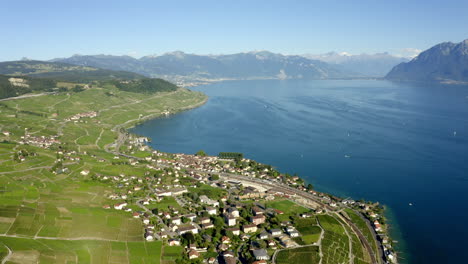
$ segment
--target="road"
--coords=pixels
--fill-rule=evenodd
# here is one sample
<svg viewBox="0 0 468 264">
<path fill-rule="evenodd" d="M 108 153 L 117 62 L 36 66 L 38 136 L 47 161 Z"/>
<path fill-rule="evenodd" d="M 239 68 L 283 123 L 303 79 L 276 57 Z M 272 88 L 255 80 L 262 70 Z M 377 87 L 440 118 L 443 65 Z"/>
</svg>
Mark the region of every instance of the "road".
<svg viewBox="0 0 468 264">
<path fill-rule="evenodd" d="M 69 241 L 82 240 L 86 240 L 105 241 L 118 242 L 122 242 L 122 240 L 104 239 L 106 238 L 96 237 L 82 237 L 66 238 L 54 237 L 34 236 L 35 237 L 28 236 L 16 235 L 12 235 L 0 234 L 0 237 L 20 238 L 24 238 L 36 240 L 36 239 L 53 240 L 59 240 L 63 241 L 64 240 Z"/>
<path fill-rule="evenodd" d="M 38 167 L 35 167 L 22 170 L 18 170 L 10 171 L 0 172 L 0 175 L 4 174 L 8 174 L 22 172 L 30 171 L 34 170 L 45 169 L 49 169 L 53 167 L 54 166 L 42 166 Z M 69 165 L 76 164 L 76 162 L 71 162 L 67 163 L 63 163 L 64 166 Z"/>
<path fill-rule="evenodd" d="M 44 92 L 46 93 L 32 94 L 27 94 L 15 97 L 11 97 L 2 99 L 0 99 L 0 102 L 3 101 L 15 100 L 28 98 L 41 96 L 46 95 L 56 94 L 56 92 Z"/>
<path fill-rule="evenodd" d="M 1 263 L 2 264 L 4 264 L 8 261 L 12 254 L 12 252 L 10 248 L 8 246 L 4 245 L 7 249 L 8 250 L 8 254 L 4 257 Z"/>
<path fill-rule="evenodd" d="M 173 232 L 169 230 L 169 228 L 158 215 L 155 214 L 145 206 L 142 203 L 144 199 L 140 199 L 142 200 L 138 200 L 136 204 L 142 209 L 146 212 L 154 217 L 158 220 L 158 222 L 164 229 L 168 235 L 172 237 L 174 236 Z M 158 236 L 159 238 L 159 235 Z"/>
</svg>

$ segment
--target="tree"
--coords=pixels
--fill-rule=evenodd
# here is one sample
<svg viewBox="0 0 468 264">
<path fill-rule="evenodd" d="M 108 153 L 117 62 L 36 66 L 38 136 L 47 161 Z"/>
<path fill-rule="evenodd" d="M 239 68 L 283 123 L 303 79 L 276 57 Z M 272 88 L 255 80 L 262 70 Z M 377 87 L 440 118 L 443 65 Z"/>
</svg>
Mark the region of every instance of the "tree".
<svg viewBox="0 0 468 264">
<path fill-rule="evenodd" d="M 182 237 L 181 241 L 183 245 L 187 245 L 191 244 L 195 242 L 195 236 L 190 232 L 183 234 Z"/>
<path fill-rule="evenodd" d="M 313 190 L 313 185 L 309 183 L 307 186 L 307 190 L 310 190 L 308 191 Z"/>
<path fill-rule="evenodd" d="M 79 85 L 75 85 L 72 89 L 73 92 L 77 93 L 85 90 L 84 89 L 83 87 Z"/>
<path fill-rule="evenodd" d="M 203 157 L 207 156 L 206 152 L 203 150 L 199 150 L 196 154 L 196 156 L 200 156 Z"/>
<path fill-rule="evenodd" d="M 211 175 L 210 179 L 213 181 L 219 180 L 219 178 L 220 178 L 218 174 L 215 174 Z"/>
</svg>

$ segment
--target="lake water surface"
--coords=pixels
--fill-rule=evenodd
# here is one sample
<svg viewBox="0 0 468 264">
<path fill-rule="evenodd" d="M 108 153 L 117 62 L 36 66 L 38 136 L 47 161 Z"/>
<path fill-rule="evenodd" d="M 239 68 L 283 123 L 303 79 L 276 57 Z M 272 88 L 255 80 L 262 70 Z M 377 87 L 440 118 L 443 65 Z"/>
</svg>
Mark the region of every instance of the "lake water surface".
<svg viewBox="0 0 468 264">
<path fill-rule="evenodd" d="M 387 206 L 391 221 L 393 238 L 399 241 L 398 249 L 403 252 L 403 263 L 466 263 L 468 255 L 468 120 L 468 87 L 452 87 L 399 84 L 382 81 L 304 81 L 300 80 L 272 81 L 239 81 L 225 82 L 194 88 L 207 94 L 210 98 L 205 106 L 165 118 L 151 120 L 133 129 L 133 132 L 152 138 L 151 147 L 168 152 L 194 153 L 201 149 L 214 156 L 223 151 L 244 153 L 246 157 L 275 166 L 282 172 L 297 173 L 315 186 L 317 190 L 345 197 L 378 201 Z"/>
</svg>

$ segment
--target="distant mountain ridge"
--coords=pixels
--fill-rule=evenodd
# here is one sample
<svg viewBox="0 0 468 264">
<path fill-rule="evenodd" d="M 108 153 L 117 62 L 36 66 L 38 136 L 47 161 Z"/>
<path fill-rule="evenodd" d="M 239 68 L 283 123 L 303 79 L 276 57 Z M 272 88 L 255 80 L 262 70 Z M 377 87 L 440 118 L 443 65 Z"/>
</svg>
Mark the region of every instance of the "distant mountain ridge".
<svg viewBox="0 0 468 264">
<path fill-rule="evenodd" d="M 420 54 L 412 60 L 406 63 L 402 63 L 396 66 L 386 75 L 386 79 L 401 81 L 413 81 L 436 82 L 452 83 L 453 82 L 468 82 L 468 39 L 458 43 L 446 42 L 436 45 Z"/>
<path fill-rule="evenodd" d="M 110 80 L 121 79 L 125 80 L 146 78 L 145 77 L 134 72 L 116 71 L 89 66 L 82 66 L 60 62 L 49 62 L 30 60 L 23 60 L 17 61 L 0 62 L 0 74 L 15 76 L 27 76 L 45 78 L 51 78 L 57 80 L 76 82 L 86 82 L 100 80 Z"/>
<path fill-rule="evenodd" d="M 248 52 L 224 55 L 202 55 L 190 54 L 179 51 L 175 51 L 157 56 L 145 56 L 139 59 L 128 56 L 98 55 L 77 55 L 67 58 L 59 58 L 51 61 L 61 62 L 83 66 L 89 66 L 112 70 L 129 71 L 151 77 L 157 77 L 175 81 L 182 79 L 202 80 L 223 79 L 337 79 L 369 77 L 383 77 L 394 66 L 409 59 L 396 57 L 386 53 L 370 55 L 365 54 L 348 56 L 336 53 L 329 53 L 322 55 L 285 55 L 264 51 Z"/>
<path fill-rule="evenodd" d="M 164 78 L 170 80 L 175 80 L 182 78 L 198 80 L 211 79 L 294 79 L 302 78 L 307 79 L 332 79 L 360 77 L 360 75 L 322 61 L 309 59 L 301 56 L 289 56 L 272 53 L 267 51 L 240 53 L 227 55 L 202 55 L 188 54 L 180 51 L 176 51 L 158 56 L 146 56 L 138 59 L 127 56 L 95 55 L 96 56 L 84 55 L 76 55 L 69 58 L 54 59 L 53 61 L 61 62 L 83 66 L 90 66 L 113 70 L 119 70 L 130 71 L 152 77 Z"/>
<path fill-rule="evenodd" d="M 342 67 L 342 69 L 349 71 L 354 71 L 354 72 L 363 76 L 374 77 L 383 77 L 395 66 L 403 62 L 409 61 L 409 58 L 401 57 L 394 56 L 388 53 L 365 54 L 353 55 L 344 52 L 342 53 L 330 52 L 323 54 L 315 55 L 307 54 L 302 56 L 309 58 L 323 61 L 333 65 L 338 65 Z"/>
</svg>

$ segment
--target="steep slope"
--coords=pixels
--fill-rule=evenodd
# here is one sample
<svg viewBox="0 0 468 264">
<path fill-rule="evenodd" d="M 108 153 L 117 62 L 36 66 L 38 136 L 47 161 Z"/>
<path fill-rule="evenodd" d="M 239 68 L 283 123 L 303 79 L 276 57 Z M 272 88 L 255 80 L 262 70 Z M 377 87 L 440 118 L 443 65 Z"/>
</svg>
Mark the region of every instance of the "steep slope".
<svg viewBox="0 0 468 264">
<path fill-rule="evenodd" d="M 400 64 L 396 66 L 387 74 L 386 78 L 390 80 L 411 81 L 440 82 L 468 82 L 468 39 L 458 43 L 447 42 L 439 44 L 423 52 L 409 62 Z"/>
</svg>

